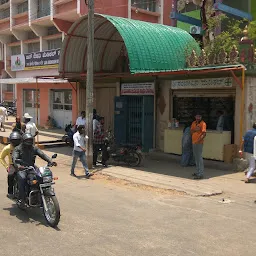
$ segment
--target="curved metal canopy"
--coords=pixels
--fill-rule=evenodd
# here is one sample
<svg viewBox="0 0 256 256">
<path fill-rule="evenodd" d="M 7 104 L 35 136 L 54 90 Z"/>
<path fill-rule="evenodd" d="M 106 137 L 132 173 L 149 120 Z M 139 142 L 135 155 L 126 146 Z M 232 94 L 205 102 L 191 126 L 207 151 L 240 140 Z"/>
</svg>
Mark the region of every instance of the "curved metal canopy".
<svg viewBox="0 0 256 256">
<path fill-rule="evenodd" d="M 95 34 L 94 57 L 94 70 L 98 73 L 113 73 L 117 64 L 117 60 L 127 52 L 127 56 L 129 61 L 129 65 L 130 73 L 134 74 L 139 73 L 162 72 L 168 71 L 181 70 L 186 67 L 186 53 L 190 53 L 192 49 L 199 50 L 199 46 L 192 36 L 185 31 L 177 28 L 159 24 L 155 24 L 141 21 L 99 14 L 95 14 Z M 61 75 L 77 76 L 86 73 L 87 59 L 87 39 L 88 15 L 82 17 L 73 24 L 65 37 L 62 47 L 59 66 L 59 71 Z"/>
</svg>

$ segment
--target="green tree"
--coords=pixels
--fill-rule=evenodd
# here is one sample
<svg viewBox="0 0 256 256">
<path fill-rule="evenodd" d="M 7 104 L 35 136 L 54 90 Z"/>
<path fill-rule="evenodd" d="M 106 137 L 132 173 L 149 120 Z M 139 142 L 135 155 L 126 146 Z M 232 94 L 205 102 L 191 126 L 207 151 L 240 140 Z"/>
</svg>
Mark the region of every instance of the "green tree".
<svg viewBox="0 0 256 256">
<path fill-rule="evenodd" d="M 228 18 L 226 15 L 222 14 L 209 18 L 208 21 L 208 30 L 204 38 L 204 48 L 206 52 L 207 53 L 211 53 L 216 54 L 220 52 L 220 50 L 224 49 L 227 53 L 231 50 L 234 45 L 238 47 L 239 46 L 239 42 L 241 38 L 243 35 L 243 29 L 245 21 L 243 20 L 239 20 Z M 216 29 L 219 28 L 220 26 L 222 31 L 220 34 L 216 35 L 215 34 Z"/>
<path fill-rule="evenodd" d="M 256 41 L 256 21 L 252 21 L 252 23 L 251 21 L 248 27 L 249 38 L 253 40 L 255 45 Z"/>
</svg>

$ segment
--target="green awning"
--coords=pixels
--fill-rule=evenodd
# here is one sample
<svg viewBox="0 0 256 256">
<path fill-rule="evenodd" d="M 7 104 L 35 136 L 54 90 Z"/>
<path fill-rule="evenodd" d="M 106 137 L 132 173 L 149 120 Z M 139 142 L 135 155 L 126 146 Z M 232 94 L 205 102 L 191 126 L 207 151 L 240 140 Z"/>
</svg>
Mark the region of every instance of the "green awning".
<svg viewBox="0 0 256 256">
<path fill-rule="evenodd" d="M 94 69 L 96 73 L 113 73 L 117 64 L 117 61 L 124 46 L 125 46 L 128 56 L 130 73 L 133 74 L 182 70 L 186 68 L 186 56 L 190 55 L 193 49 L 199 52 L 199 46 L 192 36 L 184 30 L 174 27 L 124 18 L 99 14 L 95 14 L 94 24 L 95 22 L 95 38 L 94 42 L 95 46 L 94 65 Z M 80 74 L 85 74 L 87 69 L 87 46 L 88 16 L 83 16 L 72 25 L 65 37 L 62 47 L 59 67 L 59 71 L 62 75 L 77 76 Z"/>
</svg>

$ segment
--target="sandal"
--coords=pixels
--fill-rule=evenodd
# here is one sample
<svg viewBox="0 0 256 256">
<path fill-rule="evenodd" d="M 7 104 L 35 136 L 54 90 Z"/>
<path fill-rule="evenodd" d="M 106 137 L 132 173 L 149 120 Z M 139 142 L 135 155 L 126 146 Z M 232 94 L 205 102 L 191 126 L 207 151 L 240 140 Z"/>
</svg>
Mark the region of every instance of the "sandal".
<svg viewBox="0 0 256 256">
<path fill-rule="evenodd" d="M 202 179 L 205 177 L 202 175 L 198 175 L 194 176 L 194 178 L 195 180 Z"/>
</svg>

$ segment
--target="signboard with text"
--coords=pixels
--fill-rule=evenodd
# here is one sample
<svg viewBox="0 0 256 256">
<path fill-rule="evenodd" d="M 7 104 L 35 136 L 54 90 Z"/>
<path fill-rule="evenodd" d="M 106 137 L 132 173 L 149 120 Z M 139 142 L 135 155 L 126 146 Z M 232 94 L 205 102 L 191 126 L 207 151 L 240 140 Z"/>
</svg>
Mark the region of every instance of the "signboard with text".
<svg viewBox="0 0 256 256">
<path fill-rule="evenodd" d="M 45 68 L 58 68 L 60 53 L 60 49 L 53 49 L 55 50 L 50 50 L 39 52 L 29 53 L 11 56 L 11 70 L 14 71 L 31 70 Z"/>
<path fill-rule="evenodd" d="M 200 79 L 182 80 L 178 80 L 172 81 L 171 88 L 172 89 L 200 89 L 221 88 L 232 87 L 232 78 L 228 77 L 224 77 L 226 78 L 218 78 Z"/>
<path fill-rule="evenodd" d="M 127 83 L 121 84 L 121 95 L 154 95 L 154 83 L 150 82 L 151 83 Z"/>
</svg>

